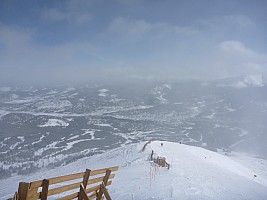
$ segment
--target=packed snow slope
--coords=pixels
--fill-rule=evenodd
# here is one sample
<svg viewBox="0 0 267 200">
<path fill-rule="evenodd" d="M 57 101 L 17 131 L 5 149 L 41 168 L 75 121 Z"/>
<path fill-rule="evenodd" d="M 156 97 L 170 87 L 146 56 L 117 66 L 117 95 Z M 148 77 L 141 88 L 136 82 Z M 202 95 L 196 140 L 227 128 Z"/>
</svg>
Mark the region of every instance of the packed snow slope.
<svg viewBox="0 0 267 200">
<path fill-rule="evenodd" d="M 47 169 L 28 176 L 14 176 L 5 180 L 0 180 L 0 195 L 4 200 L 17 190 L 18 181 L 30 181 L 83 171 L 87 168 L 94 169 L 112 166 L 119 165 L 120 167 L 111 186 L 109 186 L 109 192 L 113 199 L 133 199 L 137 200 L 146 199 L 213 199 L 221 200 L 228 199 L 234 200 L 245 199 L 267 199 L 267 161 L 265 160 L 238 155 L 225 156 L 202 148 L 177 143 L 162 141 L 153 141 L 147 145 L 144 151 L 141 151 L 145 143 L 133 144 L 128 145 L 97 155 L 80 159 L 67 165 L 52 169 Z M 160 167 L 151 161 L 149 159 L 152 149 L 157 156 L 164 156 L 170 165 L 170 169 Z"/>
</svg>

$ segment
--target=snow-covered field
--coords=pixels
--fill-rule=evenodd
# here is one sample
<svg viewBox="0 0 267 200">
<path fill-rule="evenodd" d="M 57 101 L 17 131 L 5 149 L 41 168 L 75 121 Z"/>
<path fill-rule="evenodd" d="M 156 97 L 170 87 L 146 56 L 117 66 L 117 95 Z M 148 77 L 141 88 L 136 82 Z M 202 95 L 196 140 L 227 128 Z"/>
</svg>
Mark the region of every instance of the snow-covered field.
<svg viewBox="0 0 267 200">
<path fill-rule="evenodd" d="M 231 85 L 244 80 L 244 77 L 227 80 L 221 80 L 206 83 L 189 81 L 181 82 L 143 82 L 137 81 L 121 84 L 107 84 L 95 86 L 84 85 L 72 87 L 63 86 L 22 88 L 12 87 L 0 89 L 0 180 L 22 177 L 46 169 L 68 166 L 77 160 L 119 148 L 133 144 L 152 139 L 176 142 L 194 146 L 198 146 L 215 151 L 235 152 L 243 152 L 266 159 L 267 155 L 266 147 L 267 143 L 266 127 L 267 109 L 267 87 L 264 81 L 260 84 L 249 84 L 245 87 L 237 88 Z M 253 163 L 257 166 L 255 171 L 262 173 L 266 168 L 261 162 L 252 158 Z M 241 158 L 239 153 L 237 157 L 232 155 L 231 159 Z M 80 165 L 82 171 L 87 166 Z M 245 155 L 245 167 L 248 159 Z M 237 161 L 242 162 L 243 157 Z M 136 153 L 137 157 L 143 156 Z M 173 158 L 168 158 L 170 163 Z M 125 162 L 121 160 L 119 164 Z"/>
<path fill-rule="evenodd" d="M 177 143 L 168 142 L 164 141 L 161 147 L 161 141 L 153 141 L 142 151 L 145 142 L 141 142 L 137 144 L 131 144 L 111 150 L 101 154 L 83 158 L 64 166 L 61 166 L 54 169 L 45 169 L 29 176 L 22 176 L 16 175 L 10 178 L 0 180 L 0 186 L 1 190 L 0 195 L 2 199 L 6 199 L 15 192 L 20 181 L 30 181 L 83 171 L 87 168 L 94 169 L 119 165 L 120 167 L 111 186 L 109 186 L 109 191 L 112 199 L 159 199 L 215 199 L 220 200 L 228 199 L 235 200 L 246 199 L 267 199 L 267 161 L 260 159 L 234 153 L 227 156 L 204 149 L 200 147 L 195 147 Z M 152 150 L 159 156 L 164 156 L 170 164 L 170 169 L 160 167 L 148 160 Z M 59 197 L 55 195 L 53 198 Z"/>
</svg>

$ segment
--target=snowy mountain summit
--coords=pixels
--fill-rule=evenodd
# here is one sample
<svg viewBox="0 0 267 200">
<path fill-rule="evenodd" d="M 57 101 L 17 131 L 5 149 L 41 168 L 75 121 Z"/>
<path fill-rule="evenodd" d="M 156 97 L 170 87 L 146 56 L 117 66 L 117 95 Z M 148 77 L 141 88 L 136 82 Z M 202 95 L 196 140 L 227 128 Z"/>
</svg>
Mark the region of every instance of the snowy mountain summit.
<svg viewBox="0 0 267 200">
<path fill-rule="evenodd" d="M 259 159 L 237 155 L 230 157 L 201 148 L 177 143 L 162 141 L 153 141 L 144 148 L 145 142 L 123 146 L 105 153 L 81 159 L 67 165 L 52 169 L 43 170 L 29 176 L 14 176 L 8 179 L 0 181 L 1 197 L 7 198 L 14 192 L 19 181 L 29 181 L 82 171 L 86 168 L 94 169 L 111 166 L 119 165 L 120 167 L 109 189 L 112 199 L 180 199 L 237 199 L 266 199 L 267 195 L 267 161 Z M 153 149 L 154 156 L 165 157 L 167 162 L 170 163 L 170 169 L 160 167 L 152 161 L 150 161 L 150 156 Z"/>
<path fill-rule="evenodd" d="M 155 141 L 147 145 L 144 152 L 140 151 L 140 145 L 133 145 L 124 151 L 125 161 L 125 166 L 121 167 L 120 171 L 114 182 L 112 194 L 117 199 L 129 199 L 132 192 L 133 199 L 263 199 L 267 197 L 267 179 L 266 175 L 256 173 L 257 170 L 245 166 L 224 155 L 203 149 L 204 148 L 190 146 L 177 143 Z M 170 169 L 160 167 L 152 161 L 148 161 L 152 150 L 158 156 L 165 157 L 167 162 L 170 163 Z"/>
</svg>

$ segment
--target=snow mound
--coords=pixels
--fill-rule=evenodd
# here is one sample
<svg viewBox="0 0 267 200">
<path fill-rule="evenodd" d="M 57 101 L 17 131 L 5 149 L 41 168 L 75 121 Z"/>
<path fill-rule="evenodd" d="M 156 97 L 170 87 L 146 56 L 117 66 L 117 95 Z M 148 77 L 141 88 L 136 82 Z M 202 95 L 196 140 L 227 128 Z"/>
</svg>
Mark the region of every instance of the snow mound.
<svg viewBox="0 0 267 200">
<path fill-rule="evenodd" d="M 51 100 L 45 100 L 37 103 L 36 106 L 38 110 L 44 110 L 48 109 L 53 110 L 58 110 L 56 111 L 64 109 L 69 108 L 73 105 L 72 104 L 71 102 L 67 100 L 53 99 Z"/>
<path fill-rule="evenodd" d="M 59 126 L 66 127 L 70 124 L 62 120 L 56 119 L 48 119 L 48 120 L 45 124 L 41 125 L 38 126 L 41 127 L 50 127 Z"/>
<path fill-rule="evenodd" d="M 229 199 L 234 200 L 247 199 L 266 199 L 267 195 L 267 177 L 266 173 L 260 173 L 267 170 L 267 160 L 261 160 L 260 170 L 255 169 L 254 160 L 257 158 L 252 158 L 248 159 L 242 158 L 242 162 L 208 150 L 198 147 L 189 146 L 177 143 L 154 141 L 146 145 L 145 151 L 142 151 L 145 142 L 127 145 L 95 156 L 84 158 L 64 166 L 44 171 L 28 176 L 14 176 L 8 179 L 0 180 L 1 196 L 6 198 L 15 191 L 19 181 L 27 181 L 39 179 L 84 171 L 86 168 L 93 169 L 119 165 L 120 167 L 111 186 L 108 187 L 112 199 L 132 199 L 136 200 L 147 199 L 178 199 L 182 200 L 187 199 L 215 199 L 220 200 Z M 149 160 L 152 149 L 157 156 L 164 156 L 170 165 L 170 169 L 160 167 L 152 161 Z"/>
<path fill-rule="evenodd" d="M 108 94 L 106 93 L 110 90 L 106 89 L 100 89 L 99 92 L 98 96 L 103 97 L 107 96 Z"/>
<path fill-rule="evenodd" d="M 235 84 L 234 87 L 238 88 L 253 87 L 262 87 L 264 86 L 263 79 L 262 75 L 249 75 L 245 77 L 243 81 L 240 81 Z"/>
</svg>

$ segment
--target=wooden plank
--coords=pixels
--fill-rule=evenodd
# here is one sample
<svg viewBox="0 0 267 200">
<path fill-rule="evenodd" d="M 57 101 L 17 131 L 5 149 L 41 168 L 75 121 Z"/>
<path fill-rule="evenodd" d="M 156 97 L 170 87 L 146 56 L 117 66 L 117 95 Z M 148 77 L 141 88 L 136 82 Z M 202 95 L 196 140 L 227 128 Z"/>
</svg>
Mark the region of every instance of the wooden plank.
<svg viewBox="0 0 267 200">
<path fill-rule="evenodd" d="M 89 200 L 92 200 L 96 198 L 96 192 L 94 192 L 89 196 Z"/>
<path fill-rule="evenodd" d="M 68 200 L 73 199 L 78 197 L 78 192 L 75 192 L 75 193 L 65 196 L 55 199 L 57 200 Z M 92 192 L 96 192 L 94 191 L 99 190 L 100 186 L 101 185 L 98 185 L 90 188 L 88 188 L 85 190 L 87 194 Z M 109 180 L 106 186 L 107 186 L 111 185 L 112 181 L 113 180 Z M 90 200 L 90 195 L 89 198 Z"/>
<path fill-rule="evenodd" d="M 36 190 L 30 190 L 28 191 L 27 200 L 35 200 L 40 198 L 41 193 Z"/>
<path fill-rule="evenodd" d="M 89 199 L 93 197 L 95 198 L 96 196 L 96 191 L 92 192 L 89 196 L 88 195 Z"/>
<path fill-rule="evenodd" d="M 85 173 L 84 172 L 80 172 L 82 173 L 79 173 L 67 175 L 51 178 L 48 179 L 50 185 L 62 182 L 73 180 L 81 178 L 83 178 Z M 90 176 L 92 176 L 100 174 L 104 174 L 106 171 L 108 169 L 112 171 L 117 171 L 119 167 L 117 165 L 116 167 L 102 168 L 104 169 L 93 170 L 91 171 Z M 30 188 L 32 189 L 37 187 L 37 188 L 42 186 L 42 181 L 44 180 L 39 180 L 30 183 Z"/>
<path fill-rule="evenodd" d="M 104 178 L 104 176 L 100 177 L 89 180 L 87 184 L 89 185 L 92 184 L 100 182 L 102 182 Z M 113 179 L 115 176 L 115 174 L 111 174 L 109 178 L 109 179 Z M 79 198 L 77 199 L 79 200 Z"/>
<path fill-rule="evenodd" d="M 68 200 L 73 199 L 78 197 L 78 192 L 62 197 L 55 199 L 57 200 Z"/>
<path fill-rule="evenodd" d="M 29 189 L 29 185 L 31 184 L 24 182 L 20 182 L 19 185 L 18 192 L 18 196 L 19 200 L 26 200 L 27 198 L 27 194 Z"/>
<path fill-rule="evenodd" d="M 80 197 L 79 195 L 80 199 L 85 200 L 89 200 L 89 199 L 82 184 L 80 184 L 80 192 L 79 193 Z"/>
<path fill-rule="evenodd" d="M 49 180 L 45 179 L 44 178 L 42 185 L 41 200 L 47 200 L 48 192 L 49 184 Z"/>
<path fill-rule="evenodd" d="M 50 189 L 48 192 L 48 196 L 50 196 L 64 192 L 78 188 L 79 188 L 79 187 L 82 182 L 77 182 L 79 183 L 75 183 L 63 186 L 56 188 Z M 95 178 L 88 181 L 87 184 L 88 185 L 99 182 L 102 182 L 104 180 L 105 176 L 103 176 L 101 177 Z M 111 179 L 115 177 L 115 174 L 111 174 L 110 176 L 110 180 Z"/>
<path fill-rule="evenodd" d="M 56 199 L 59 200 L 65 200 L 72 199 L 78 197 L 78 192 L 72 194 Z M 90 193 L 91 192 L 95 192 L 93 191 L 99 190 L 100 186 L 101 185 L 97 185 L 97 186 L 92 187 L 85 190 L 86 194 Z"/>
<path fill-rule="evenodd" d="M 87 189 L 86 190 L 87 195 L 89 193 L 100 189 L 100 185 L 95 186 Z M 106 186 L 110 185 L 112 182 L 112 180 L 108 181 Z"/>
<path fill-rule="evenodd" d="M 81 178 L 83 178 L 84 174 L 84 172 L 80 172 L 82 173 L 79 173 L 67 175 L 51 178 L 48 179 L 50 184 L 50 185 L 62 182 L 73 180 Z M 38 180 L 40 181 L 31 182 L 31 188 L 41 187 L 42 183 L 42 180 Z"/>
<path fill-rule="evenodd" d="M 36 195 L 38 191 L 38 187 L 34 188 L 31 188 L 31 183 L 30 186 L 30 190 L 29 188 L 27 197 L 29 200 L 32 198 L 30 197 Z"/>
<path fill-rule="evenodd" d="M 50 196 L 64 192 L 78 188 L 79 188 L 79 187 L 82 182 L 77 182 L 79 183 L 75 183 L 63 186 L 56 188 L 54 188 L 48 191 L 48 196 Z"/>
<path fill-rule="evenodd" d="M 26 194 L 27 200 L 35 200 L 40 198 L 44 198 L 45 199 L 41 192 L 38 192 L 38 187 L 41 187 L 43 181 L 39 181 L 31 182 L 30 184 L 28 183 Z M 47 180 L 51 186 L 50 181 L 51 180 L 53 184 L 66 181 L 73 180 L 84 177 L 86 178 L 84 171 L 83 173 L 80 173 L 63 176 L 47 179 Z M 81 183 L 82 182 L 77 182 L 79 183 L 75 183 L 68 185 L 52 189 L 47 191 L 47 196 L 51 196 L 63 192 L 78 188 Z M 110 185 L 112 181 L 108 181 L 108 178 L 104 178 L 107 174 L 104 176 L 98 177 L 87 181 L 87 185 L 88 185 L 104 181 L 107 182 L 107 185 Z M 108 171 L 106 170 L 113 171 L 117 171 L 119 167 L 113 167 L 109 168 L 106 168 L 92 171 L 89 175 L 90 176 L 102 174 L 103 173 Z M 60 198 L 59 199 L 63 200 L 76 198 L 78 197 L 78 193 L 77 192 L 70 195 Z M 99 190 L 100 186 L 94 186 L 96 187 L 92 187 L 85 190 L 87 193 L 91 193 L 97 190 Z M 109 179 L 115 178 L 115 174 L 110 174 Z M 22 195 L 19 196 L 23 196 L 23 192 L 22 191 Z M 18 200 L 20 200 L 20 197 L 18 197 Z"/>
<path fill-rule="evenodd" d="M 102 174 L 106 173 L 107 170 L 114 171 L 118 171 L 119 166 L 118 168 L 118 166 L 115 167 L 105 168 L 97 170 L 92 170 L 90 175 L 92 176 L 100 174 Z"/>
<path fill-rule="evenodd" d="M 104 176 L 103 176 L 89 180 L 87 184 L 89 185 L 92 184 L 99 182 L 102 182 L 104 178 Z M 111 174 L 109 178 L 109 179 L 113 179 L 115 176 L 115 174 Z"/>
</svg>

